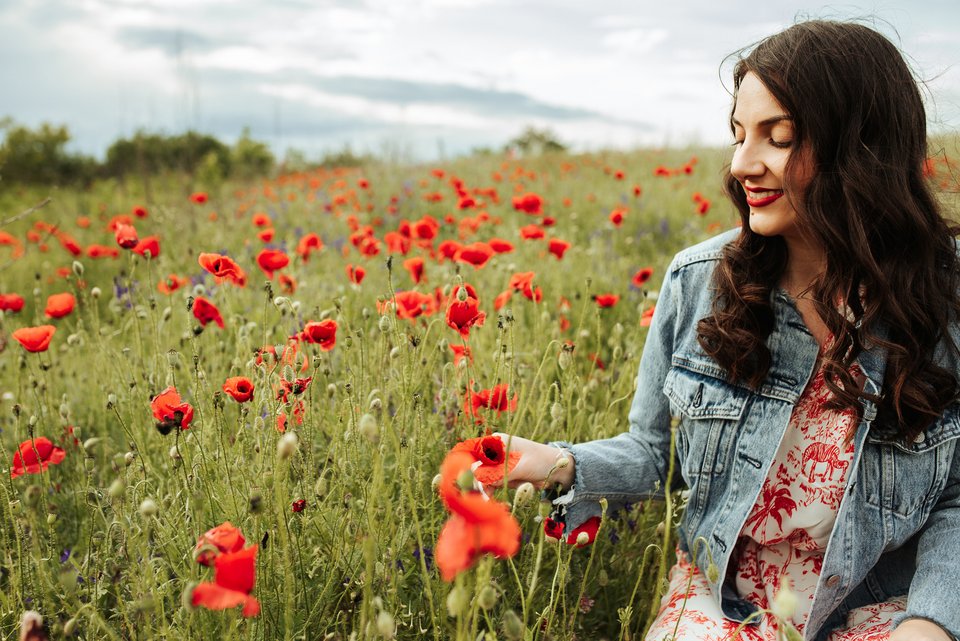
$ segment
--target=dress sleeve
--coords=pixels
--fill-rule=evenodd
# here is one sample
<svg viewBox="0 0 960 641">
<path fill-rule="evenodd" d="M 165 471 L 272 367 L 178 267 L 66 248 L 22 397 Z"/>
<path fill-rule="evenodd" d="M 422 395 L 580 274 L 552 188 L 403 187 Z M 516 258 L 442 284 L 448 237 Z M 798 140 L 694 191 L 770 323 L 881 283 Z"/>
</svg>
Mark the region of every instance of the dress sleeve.
<svg viewBox="0 0 960 641">
<path fill-rule="evenodd" d="M 663 282 L 641 357 L 636 390 L 629 414 L 629 430 L 614 437 L 574 445 L 564 442 L 555 442 L 551 444 L 568 449 L 575 462 L 575 478 L 570 490 L 554 501 L 555 506 L 564 511 L 567 531 L 573 530 L 589 518 L 600 515 L 599 499 L 606 498 L 611 511 L 625 504 L 663 494 L 667 474 L 670 443 L 670 404 L 663 390 L 678 330 L 681 292 L 672 263 Z M 680 478 L 678 465 L 675 477 Z"/>
</svg>

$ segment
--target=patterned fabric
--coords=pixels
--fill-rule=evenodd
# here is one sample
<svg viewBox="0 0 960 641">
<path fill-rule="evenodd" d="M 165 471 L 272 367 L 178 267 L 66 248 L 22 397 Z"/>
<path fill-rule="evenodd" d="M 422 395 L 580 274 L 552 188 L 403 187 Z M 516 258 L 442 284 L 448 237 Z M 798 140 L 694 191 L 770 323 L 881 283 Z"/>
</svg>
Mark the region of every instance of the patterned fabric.
<svg viewBox="0 0 960 641">
<path fill-rule="evenodd" d="M 857 426 L 857 418 L 853 410 L 833 410 L 824 406 L 831 396 L 821 367 L 799 399 L 756 503 L 745 523 L 731 565 L 731 579 L 742 597 L 762 609 L 769 608 L 782 585 L 788 584 L 798 599 L 791 623 L 802 633 L 808 616 L 821 570 L 823 557 L 845 489 L 848 470 L 853 459 L 854 444 L 845 440 L 846 433 Z M 710 597 L 708 583 L 700 570 L 681 554 L 671 572 L 669 589 L 662 602 L 661 610 L 647 637 L 651 641 L 675 637 L 676 641 L 719 641 L 730 638 L 740 624 L 723 618 L 718 606 Z M 845 626 L 833 632 L 829 641 L 878 641 L 889 637 L 893 616 L 905 608 L 904 598 L 852 610 Z M 744 627 L 739 638 L 774 641 L 777 637 L 778 621 L 770 615 L 762 615 L 757 624 Z M 855 364 L 850 372 L 856 380 L 863 375 Z"/>
</svg>

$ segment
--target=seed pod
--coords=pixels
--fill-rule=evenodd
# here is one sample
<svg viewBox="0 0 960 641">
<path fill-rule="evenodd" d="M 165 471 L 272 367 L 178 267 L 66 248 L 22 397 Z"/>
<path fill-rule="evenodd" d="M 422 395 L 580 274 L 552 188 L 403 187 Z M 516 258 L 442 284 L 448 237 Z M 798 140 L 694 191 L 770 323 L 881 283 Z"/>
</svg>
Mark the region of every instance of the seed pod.
<svg viewBox="0 0 960 641">
<path fill-rule="evenodd" d="M 481 608 L 486 611 L 490 610 L 495 606 L 498 599 L 498 595 L 496 590 L 493 586 L 488 584 L 481 589 L 478 598 L 478 603 Z"/>
<path fill-rule="evenodd" d="M 149 518 L 156 516 L 159 510 L 157 503 L 153 499 L 148 497 L 142 501 L 139 507 L 139 510 L 142 516 Z"/>
</svg>

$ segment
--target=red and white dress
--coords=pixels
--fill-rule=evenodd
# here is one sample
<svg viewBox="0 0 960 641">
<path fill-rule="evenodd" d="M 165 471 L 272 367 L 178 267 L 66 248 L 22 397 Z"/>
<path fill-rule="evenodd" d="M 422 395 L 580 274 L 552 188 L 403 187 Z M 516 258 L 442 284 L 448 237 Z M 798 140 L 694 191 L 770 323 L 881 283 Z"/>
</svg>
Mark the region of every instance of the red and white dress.
<svg viewBox="0 0 960 641">
<path fill-rule="evenodd" d="M 807 619 L 822 565 L 823 556 L 845 489 L 847 474 L 854 455 L 853 442 L 845 443 L 845 434 L 858 421 L 853 410 L 832 410 L 824 406 L 831 396 L 821 368 L 807 385 L 792 414 L 790 422 L 757 501 L 743 528 L 731 563 L 738 595 L 762 609 L 769 608 L 781 585 L 788 582 L 798 601 L 791 623 L 802 633 Z M 682 553 L 670 573 L 670 587 L 663 599 L 660 611 L 646 638 L 651 641 L 675 637 L 676 641 L 718 641 L 731 639 L 739 624 L 724 618 L 710 595 L 707 579 Z M 905 597 L 852 610 L 845 625 L 831 634 L 830 641 L 880 641 L 888 639 L 894 615 L 905 609 Z M 757 625 L 746 625 L 741 632 L 740 638 L 761 641 L 777 639 L 777 619 L 764 614 Z M 852 373 L 856 379 L 863 375 L 855 364 Z"/>
</svg>

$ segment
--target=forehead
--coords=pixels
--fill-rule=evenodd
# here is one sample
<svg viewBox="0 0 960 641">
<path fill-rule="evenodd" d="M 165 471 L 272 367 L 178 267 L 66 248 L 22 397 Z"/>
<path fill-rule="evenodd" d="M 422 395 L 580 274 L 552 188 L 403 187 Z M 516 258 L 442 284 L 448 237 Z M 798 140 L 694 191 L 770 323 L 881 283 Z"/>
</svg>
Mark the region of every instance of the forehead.
<svg viewBox="0 0 960 641">
<path fill-rule="evenodd" d="M 790 115 L 780 104 L 773 95 L 754 73 L 748 72 L 741 81 L 737 94 L 732 116 L 734 124 L 738 123 L 744 126 L 754 125 L 774 117 Z M 790 120 L 780 121 L 789 124 Z"/>
</svg>

